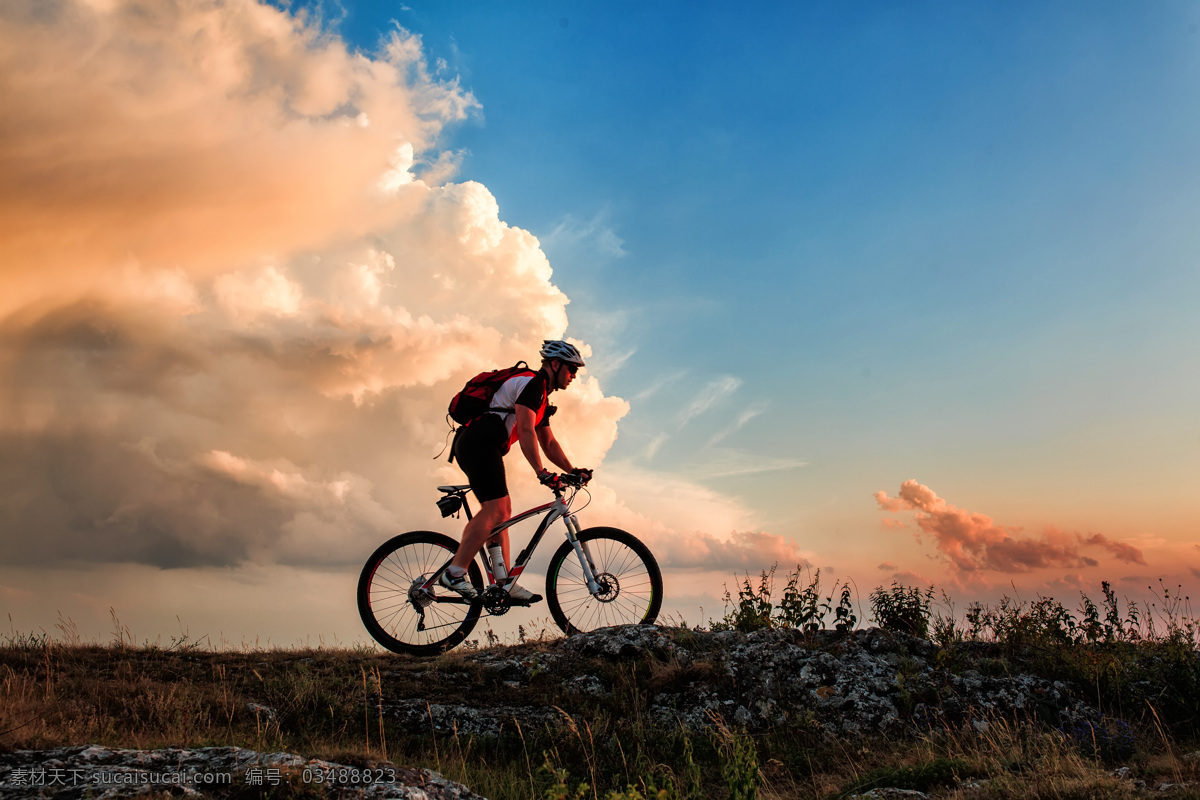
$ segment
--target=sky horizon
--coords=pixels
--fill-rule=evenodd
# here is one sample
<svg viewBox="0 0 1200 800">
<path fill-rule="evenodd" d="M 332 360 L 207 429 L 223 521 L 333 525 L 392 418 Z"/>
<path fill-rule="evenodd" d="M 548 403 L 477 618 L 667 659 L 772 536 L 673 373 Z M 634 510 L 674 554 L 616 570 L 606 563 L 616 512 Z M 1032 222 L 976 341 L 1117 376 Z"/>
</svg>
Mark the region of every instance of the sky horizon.
<svg viewBox="0 0 1200 800">
<path fill-rule="evenodd" d="M 1199 580 L 1200 232 L 1200 10 L 1188 3 L 824 4 L 615 3 L 181 2 L 165 8 L 127 0 L 69 0 L 52 7 L 22 1 L 0 9 L 0 97 L 11 112 L 0 133 L 0 605 L 13 631 L 48 630 L 68 618 L 89 638 L 111 632 L 110 610 L 141 640 L 187 633 L 230 642 L 366 641 L 352 598 L 358 569 L 375 546 L 398 531 L 429 528 L 458 536 L 462 522 L 437 517 L 434 486 L 463 480 L 437 453 L 445 437 L 444 406 L 469 375 L 535 356 L 540 339 L 566 336 L 586 348 L 589 366 L 562 399 L 554 429 L 575 462 L 598 470 L 584 524 L 625 527 L 651 545 L 667 576 L 665 613 L 695 625 L 723 615 L 722 591 L 776 563 L 781 577 L 798 564 L 858 586 L 862 608 L 875 585 L 938 586 L 957 602 L 1054 595 L 1070 608 L 1109 580 L 1123 597 L 1149 603 L 1160 578 L 1173 592 Z M 507 459 L 516 508 L 544 501 L 516 453 Z"/>
</svg>

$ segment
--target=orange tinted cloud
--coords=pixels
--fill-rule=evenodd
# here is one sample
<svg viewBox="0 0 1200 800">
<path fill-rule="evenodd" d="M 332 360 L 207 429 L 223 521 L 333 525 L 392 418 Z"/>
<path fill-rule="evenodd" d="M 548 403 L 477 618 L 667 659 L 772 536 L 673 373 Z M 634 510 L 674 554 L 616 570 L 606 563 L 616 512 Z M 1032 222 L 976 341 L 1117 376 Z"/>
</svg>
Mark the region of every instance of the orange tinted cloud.
<svg viewBox="0 0 1200 800">
<path fill-rule="evenodd" d="M 261 564 L 355 564 L 386 534 L 438 524 L 433 486 L 463 481 L 459 469 L 433 457 L 445 437 L 445 404 L 467 378 L 483 369 L 535 357 L 541 340 L 565 333 L 567 297 L 552 283 L 552 268 L 534 236 L 502 222 L 494 196 L 479 183 L 439 183 L 421 168 L 454 161 L 436 146 L 441 132 L 476 104 L 469 93 L 426 69 L 418 38 L 398 31 L 374 57 L 350 53 L 338 38 L 276 8 L 250 0 L 151 2 L 7 2 L 0 11 L 0 444 L 0 563 L 26 565 L 131 562 L 167 567 Z M 597 467 L 616 436 L 616 423 L 629 407 L 585 374 L 558 400 L 560 438 L 579 463 Z"/>
<path fill-rule="evenodd" d="M 1044 567 L 1061 567 L 1076 568 L 1097 565 L 1096 560 L 1079 552 L 1082 547 L 1099 547 L 1107 550 L 1116 560 L 1145 565 L 1141 552 L 1133 546 L 1095 534 L 1087 538 L 1049 528 L 1039 537 L 1015 538 L 1016 529 L 998 526 L 990 517 L 950 505 L 926 486 L 909 479 L 903 483 L 896 497 L 890 497 L 882 490 L 874 495 L 881 510 L 892 512 L 914 511 L 914 521 L 920 530 L 933 536 L 937 547 L 959 571 L 968 572 L 983 570 L 1010 573 L 1020 573 Z"/>
<path fill-rule="evenodd" d="M 224 2 L 132 0 L 106 2 L 17 0 L 0 11 L 0 224 L 0 274 L 4 274 L 8 307 L 50 283 L 103 281 L 108 271 L 130 261 L 175 265 L 208 275 L 283 250 L 320 246 L 374 229 L 411 198 L 387 189 L 407 184 L 445 125 L 466 116 L 478 103 L 454 82 L 429 74 L 417 37 L 397 30 L 374 58 L 350 52 L 342 41 L 301 18 L 254 0 Z"/>
<path fill-rule="evenodd" d="M 761 570 L 777 565 L 789 572 L 795 568 L 811 567 L 811 563 L 800 552 L 796 543 L 780 535 L 756 531 L 752 532 L 733 532 L 724 540 L 705 532 L 694 532 L 682 537 L 663 539 L 648 536 L 655 544 L 657 556 L 664 567 L 687 568 L 700 568 L 712 570 Z"/>
</svg>

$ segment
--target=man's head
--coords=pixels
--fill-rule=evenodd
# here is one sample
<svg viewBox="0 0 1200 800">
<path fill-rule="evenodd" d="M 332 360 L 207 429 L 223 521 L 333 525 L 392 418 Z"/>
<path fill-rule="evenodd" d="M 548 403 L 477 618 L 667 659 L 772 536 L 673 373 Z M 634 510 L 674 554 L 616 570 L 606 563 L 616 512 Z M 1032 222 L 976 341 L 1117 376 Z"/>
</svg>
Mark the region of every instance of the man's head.
<svg viewBox="0 0 1200 800">
<path fill-rule="evenodd" d="M 549 390 L 565 389 L 570 383 L 579 368 L 586 365 L 576 346 L 565 341 L 559 340 L 545 340 L 540 351 L 542 358 L 542 368 L 550 378 Z"/>
</svg>

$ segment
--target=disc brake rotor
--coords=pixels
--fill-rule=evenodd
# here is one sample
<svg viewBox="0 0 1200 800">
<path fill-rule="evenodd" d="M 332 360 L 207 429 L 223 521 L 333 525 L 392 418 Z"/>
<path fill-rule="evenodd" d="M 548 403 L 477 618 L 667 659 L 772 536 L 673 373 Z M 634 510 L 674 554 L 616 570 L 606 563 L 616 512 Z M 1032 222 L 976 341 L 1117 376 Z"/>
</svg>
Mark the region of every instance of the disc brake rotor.
<svg viewBox="0 0 1200 800">
<path fill-rule="evenodd" d="M 600 590 L 593 596 L 599 601 L 605 603 L 609 603 L 615 600 L 620 593 L 620 585 L 618 579 L 609 573 L 603 573 L 597 576 L 597 583 Z"/>
</svg>

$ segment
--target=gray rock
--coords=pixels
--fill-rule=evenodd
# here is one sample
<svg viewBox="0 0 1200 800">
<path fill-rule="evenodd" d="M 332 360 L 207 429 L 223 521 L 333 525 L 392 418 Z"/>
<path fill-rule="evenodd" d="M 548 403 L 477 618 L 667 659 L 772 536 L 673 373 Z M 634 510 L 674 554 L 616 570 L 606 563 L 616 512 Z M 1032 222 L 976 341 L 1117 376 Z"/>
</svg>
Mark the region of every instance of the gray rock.
<svg viewBox="0 0 1200 800">
<path fill-rule="evenodd" d="M 518 735 L 515 727 L 520 726 L 524 731 L 547 729 L 553 730 L 582 723 L 577 717 L 573 717 L 556 708 L 532 706 L 472 706 L 464 704 L 451 704 L 431 703 L 418 699 L 384 704 L 384 713 L 411 731 L 424 731 L 447 736 L 497 738 L 506 732 L 511 735 Z"/>
<path fill-rule="evenodd" d="M 191 797 L 210 796 L 257 786 L 267 790 L 284 784 L 307 785 L 320 795 L 348 800 L 486 800 L 463 786 L 429 770 L 417 770 L 381 762 L 367 770 L 287 753 L 265 753 L 233 747 L 130 750 L 88 746 L 0 754 L 0 800 L 15 800 L 34 797 L 68 800 L 129 798 L 153 792 L 169 791 Z"/>
<path fill-rule="evenodd" d="M 607 629 L 567 640 L 562 649 L 608 656 L 625 652 L 687 664 L 708 661 L 724 677 L 661 692 L 651 698 L 651 717 L 658 723 L 698 729 L 710 725 L 717 713 L 728 723 L 754 731 L 774 726 L 800 723 L 821 731 L 829 738 L 936 728 L 984 727 L 991 716 L 1040 715 L 1057 725 L 1079 718 L 1096 719 L 1099 715 L 1062 685 L 1025 675 L 987 677 L 971 669 L 960 675 L 930 666 L 937 653 L 936 646 L 916 638 L 874 629 L 842 635 L 819 635 L 808 641 L 795 630 L 763 630 L 747 635 L 729 631 L 715 633 L 688 631 L 670 645 L 665 641 L 673 632 L 668 628 L 652 639 L 642 631 Z"/>
<path fill-rule="evenodd" d="M 860 794 L 851 795 L 850 798 L 871 798 L 875 800 L 928 800 L 930 796 L 926 793 L 915 790 L 904 789 L 891 787 L 882 787 Z"/>
<path fill-rule="evenodd" d="M 600 629 L 570 637 L 562 641 L 559 647 L 563 652 L 592 657 L 626 660 L 634 659 L 648 654 L 662 658 L 671 655 L 679 656 L 683 653 L 665 629 L 650 625 L 627 625 Z"/>
<path fill-rule="evenodd" d="M 248 710 L 261 722 L 266 723 L 274 723 L 278 721 L 277 712 L 271 707 L 252 702 L 247 703 Z"/>
</svg>

